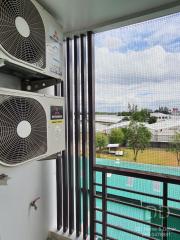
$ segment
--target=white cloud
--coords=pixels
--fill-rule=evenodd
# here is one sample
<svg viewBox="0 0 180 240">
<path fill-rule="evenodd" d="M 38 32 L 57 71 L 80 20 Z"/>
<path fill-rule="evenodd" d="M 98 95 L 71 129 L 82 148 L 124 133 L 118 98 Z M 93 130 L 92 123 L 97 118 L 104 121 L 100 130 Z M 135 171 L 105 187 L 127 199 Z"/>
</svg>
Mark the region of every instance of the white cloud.
<svg viewBox="0 0 180 240">
<path fill-rule="evenodd" d="M 140 107 L 149 107 L 154 108 L 164 104 L 168 105 L 172 107 L 180 100 L 180 73 L 179 69 L 180 63 L 180 54 L 167 52 L 161 46 L 157 46 L 138 52 L 130 51 L 125 54 L 118 52 L 113 52 L 106 48 L 96 48 L 96 91 L 96 96 L 97 108 L 108 111 L 111 109 L 112 111 L 123 110 L 127 107 L 128 102 L 137 104 Z"/>
<path fill-rule="evenodd" d="M 97 34 L 96 41 L 98 41 L 98 45 L 102 47 L 107 47 L 110 49 L 114 49 L 123 51 L 132 50 L 142 50 L 146 48 L 151 47 L 158 45 L 165 49 L 167 51 L 171 52 L 175 50 L 180 52 L 180 45 L 177 41 L 180 37 L 180 14 L 173 14 L 168 16 L 155 19 L 136 24 L 131 25 L 120 28 L 102 33 Z"/>
</svg>

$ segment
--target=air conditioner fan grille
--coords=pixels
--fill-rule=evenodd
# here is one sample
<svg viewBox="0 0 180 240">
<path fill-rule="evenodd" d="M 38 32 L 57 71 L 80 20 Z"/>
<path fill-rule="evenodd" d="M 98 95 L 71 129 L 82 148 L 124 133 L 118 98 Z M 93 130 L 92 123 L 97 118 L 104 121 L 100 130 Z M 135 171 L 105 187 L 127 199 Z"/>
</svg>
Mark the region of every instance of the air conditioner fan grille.
<svg viewBox="0 0 180 240">
<path fill-rule="evenodd" d="M 0 0 L 0 43 L 5 50 L 14 57 L 18 59 L 41 68 L 46 68 L 46 60 L 45 39 L 45 31 L 43 22 L 41 17 L 38 11 L 34 5 L 30 0 Z M 21 20 L 18 23 L 19 18 Z"/>
<path fill-rule="evenodd" d="M 3 95 L 0 95 L 0 149 L 0 161 L 5 164 L 11 165 L 15 165 L 29 160 L 39 156 L 47 152 L 47 127 L 46 114 L 41 104 L 37 100 L 29 98 Z M 19 124 L 24 121 L 28 122 L 31 127 L 31 133 L 26 137 L 22 137 L 18 135 L 17 129 Z"/>
</svg>

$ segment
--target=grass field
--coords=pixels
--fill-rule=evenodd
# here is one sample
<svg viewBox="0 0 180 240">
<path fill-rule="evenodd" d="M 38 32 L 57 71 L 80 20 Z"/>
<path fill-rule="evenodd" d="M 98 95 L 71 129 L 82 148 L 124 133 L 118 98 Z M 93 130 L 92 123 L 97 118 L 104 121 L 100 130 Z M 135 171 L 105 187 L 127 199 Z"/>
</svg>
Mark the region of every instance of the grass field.
<svg viewBox="0 0 180 240">
<path fill-rule="evenodd" d="M 137 160 L 138 163 L 151 164 L 159 165 L 172 166 L 178 166 L 178 163 L 176 158 L 176 154 L 172 152 L 170 152 L 164 149 L 149 148 L 149 149 L 142 151 L 144 152 L 139 151 L 138 155 Z M 118 159 L 126 161 L 130 161 L 134 162 L 133 157 L 133 153 L 132 149 L 124 148 L 119 149 L 124 151 L 124 156 L 116 156 L 112 154 L 96 152 L 96 157 L 105 158 L 114 160 Z"/>
</svg>

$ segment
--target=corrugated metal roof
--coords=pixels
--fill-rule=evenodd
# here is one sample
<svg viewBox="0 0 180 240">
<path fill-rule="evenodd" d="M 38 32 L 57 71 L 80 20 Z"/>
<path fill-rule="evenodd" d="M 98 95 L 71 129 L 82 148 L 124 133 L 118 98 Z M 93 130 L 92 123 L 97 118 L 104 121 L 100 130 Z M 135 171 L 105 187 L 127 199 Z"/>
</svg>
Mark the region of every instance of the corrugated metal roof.
<svg viewBox="0 0 180 240">
<path fill-rule="evenodd" d="M 107 147 L 110 148 L 117 148 L 121 145 L 117 144 L 108 144 Z"/>
</svg>

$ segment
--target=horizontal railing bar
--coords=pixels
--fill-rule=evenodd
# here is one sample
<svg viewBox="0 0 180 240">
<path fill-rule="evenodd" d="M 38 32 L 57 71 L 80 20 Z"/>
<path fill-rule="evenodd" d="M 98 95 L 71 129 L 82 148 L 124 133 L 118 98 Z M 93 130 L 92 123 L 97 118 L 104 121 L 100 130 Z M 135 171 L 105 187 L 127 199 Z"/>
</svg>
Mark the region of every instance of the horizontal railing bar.
<svg viewBox="0 0 180 240">
<path fill-rule="evenodd" d="M 163 212 L 162 210 L 161 210 L 147 207 L 138 205 L 131 203 L 125 202 L 112 198 L 107 198 L 107 201 L 113 202 L 119 204 L 130 206 L 136 208 L 147 210 L 154 212 L 164 213 Z M 169 212 L 168 214 L 169 216 L 173 216 L 177 218 L 180 218 L 180 215 L 173 213 Z M 98 195 L 94 195 L 94 198 L 97 198 L 102 200 L 102 196 Z M 163 209 L 163 206 L 162 207 Z"/>
<path fill-rule="evenodd" d="M 133 193 L 141 195 L 150 197 L 154 198 L 163 199 L 163 197 L 161 196 L 154 195 L 150 194 L 146 193 L 148 194 L 140 192 L 127 189 L 115 187 L 107 185 L 106 187 L 109 188 L 121 191 Z M 180 203 L 180 200 L 172 198 L 169 198 L 166 200 Z M 99 184 L 94 183 L 94 185 L 102 186 L 103 185 Z M 174 209 L 173 207 L 170 208 Z"/>
<path fill-rule="evenodd" d="M 121 227 L 110 224 L 106 224 L 106 226 L 114 229 L 128 233 L 136 236 L 144 238 L 150 240 L 157 240 L 157 239 L 150 237 L 149 237 L 146 235 L 135 232 Z"/>
<path fill-rule="evenodd" d="M 102 237 L 104 236 L 100 233 L 96 232 L 95 231 L 94 235 Z M 113 240 L 117 240 L 117 238 L 114 238 L 107 236 L 106 239 Z"/>
<path fill-rule="evenodd" d="M 123 191 L 131 193 L 133 193 L 141 195 L 150 197 L 154 198 L 163 199 L 163 196 L 154 195 L 154 194 L 145 193 L 138 191 L 131 190 L 123 188 L 120 188 L 112 186 L 107 185 L 106 187 L 112 189 L 116 190 Z M 168 201 L 172 201 L 180 203 L 180 200 L 172 198 L 167 198 Z M 100 184 L 98 184 L 98 186 L 103 186 Z"/>
<path fill-rule="evenodd" d="M 176 202 L 180 203 L 180 200 L 172 198 L 169 198 L 166 200 Z"/>
<path fill-rule="evenodd" d="M 167 228 L 168 230 L 177 234 L 180 234 L 180 230 L 175 229 L 171 228 Z M 102 221 L 96 220 L 94 222 L 99 224 L 102 225 L 103 224 Z M 158 225 L 157 226 L 154 224 L 149 224 L 150 226 L 158 228 Z M 118 226 L 112 225 L 111 226 L 112 228 L 120 228 Z M 98 233 L 99 234 L 94 233 L 97 235 L 102 237 L 102 234 Z M 114 240 L 114 238 L 108 237 L 106 238 Z M 162 229 L 164 227 L 160 226 L 159 227 L 160 228 Z M 112 214 L 108 212 L 107 212 L 107 214 Z M 110 224 L 107 224 L 108 227 Z M 98 212 L 99 210 L 98 208 L 98 210 L 96 209 Z M 130 218 L 129 220 L 131 220 Z M 116 229 L 118 230 L 120 229 Z"/>
<path fill-rule="evenodd" d="M 179 230 L 172 228 L 167 228 L 168 230 L 177 234 L 180 234 L 180 230 Z"/>
<path fill-rule="evenodd" d="M 178 214 L 173 213 L 169 212 L 168 211 L 168 215 L 171 216 L 178 218 L 180 218 L 180 215 Z"/>
<path fill-rule="evenodd" d="M 102 196 L 100 195 L 94 195 L 94 198 L 102 199 Z"/>
<path fill-rule="evenodd" d="M 127 176 L 144 179 L 147 180 L 152 180 L 162 182 L 170 183 L 180 185 L 180 177 L 178 176 L 167 175 L 163 174 L 150 172 L 146 171 L 135 170 L 124 168 L 118 168 L 109 166 L 101 165 L 95 165 L 93 169 L 94 171 L 101 172 L 110 173 L 118 175 Z"/>
<path fill-rule="evenodd" d="M 140 195 L 151 197 L 161 199 L 163 199 L 163 196 L 153 195 L 154 194 L 145 193 L 137 191 L 127 189 L 123 188 L 116 187 L 108 185 L 105 187 L 116 190 L 121 191 L 132 193 L 134 193 Z M 94 183 L 94 185 L 102 187 L 102 184 L 100 184 Z"/>
<path fill-rule="evenodd" d="M 107 198 L 107 201 L 113 202 L 119 204 L 130 206 L 136 208 L 142 209 L 145 210 L 149 210 L 150 211 L 162 213 L 164 211 L 161 210 L 147 207 L 138 205 L 131 203 L 125 202 L 115 199 L 111 198 Z"/>
<path fill-rule="evenodd" d="M 109 240 L 119 240 L 108 236 L 107 237 L 106 239 Z"/>
<path fill-rule="evenodd" d="M 163 226 L 156 224 L 151 223 L 135 218 L 129 217 L 129 216 L 116 213 L 108 211 L 107 210 L 107 214 L 121 218 L 127 219 L 131 221 L 137 222 L 153 227 L 163 229 Z M 102 209 L 96 208 L 95 209 L 96 211 L 103 212 Z"/>
<path fill-rule="evenodd" d="M 114 198 L 108 198 L 105 200 L 119 204 L 130 206 L 136 208 L 142 209 L 144 210 L 148 210 L 150 211 L 162 213 L 164 211 L 152 208 L 150 208 L 138 205 L 131 203 L 121 201 Z M 98 195 L 94 195 L 94 198 L 97 198 L 102 200 L 102 196 Z"/>
<path fill-rule="evenodd" d="M 102 187 L 102 184 L 98 183 L 93 183 L 94 185 Z"/>
<path fill-rule="evenodd" d="M 116 187 L 108 185 L 105 187 L 112 189 L 126 192 L 133 193 L 141 195 L 150 197 L 154 198 L 163 199 L 163 196 L 160 196 L 147 193 L 136 191 L 128 189 Z M 178 199 L 173 198 L 169 198 L 166 200 L 180 203 L 180 200 Z M 95 187 L 96 186 L 102 187 L 102 184 L 98 183 L 94 183 Z"/>
<path fill-rule="evenodd" d="M 102 221 L 98 220 L 94 220 L 94 222 L 102 225 L 104 223 Z"/>
<path fill-rule="evenodd" d="M 127 216 L 119 214 L 113 212 L 107 211 L 107 214 L 122 218 L 137 222 L 153 227 L 163 229 L 163 226 L 161 225 L 151 223 L 135 218 L 130 217 L 126 215 Z M 180 230 L 179 230 L 172 228 L 166 228 L 170 231 L 175 233 L 180 234 Z M 98 208 L 93 209 L 96 211 L 103 212 L 102 209 Z M 102 224 L 102 222 L 97 220 L 94 221 L 100 224 Z"/>
<path fill-rule="evenodd" d="M 119 214 L 112 212 L 107 211 L 107 214 L 115 216 L 122 218 L 128 219 L 129 220 L 138 222 L 143 224 L 148 225 L 152 227 L 163 229 L 163 228 L 164 227 L 159 225 L 146 222 L 139 219 L 133 218 Z M 172 232 L 177 233 L 175 234 L 180 234 L 180 230 L 174 229 L 175 228 L 170 228 L 168 227 L 167 229 Z M 95 221 L 95 222 L 102 225 L 102 221 L 96 220 Z M 102 209 L 96 208 L 94 209 L 97 211 L 102 212 Z M 114 226 L 113 224 L 112 226 Z"/>
<path fill-rule="evenodd" d="M 163 196 L 160 196 L 147 193 L 143 193 L 138 191 L 135 191 L 127 189 L 115 187 L 107 185 L 106 187 L 112 189 L 116 190 L 123 191 L 131 193 L 134 193 L 140 195 L 151 197 L 161 199 L 163 199 Z"/>
<path fill-rule="evenodd" d="M 97 236 L 98 236 L 102 237 L 102 234 L 97 232 L 93 233 Z"/>
<path fill-rule="evenodd" d="M 156 212 L 163 213 L 163 210 L 156 209 L 147 207 L 141 206 L 131 203 L 124 202 L 116 199 L 108 198 L 107 197 L 107 201 L 110 201 L 115 203 L 124 205 L 131 206 L 135 208 L 137 208 L 151 211 Z M 173 213 L 169 212 L 169 214 L 168 212 L 169 216 L 173 216 L 177 218 L 180 218 L 180 215 L 178 214 Z M 163 206 L 162 207 L 163 209 Z"/>
</svg>

